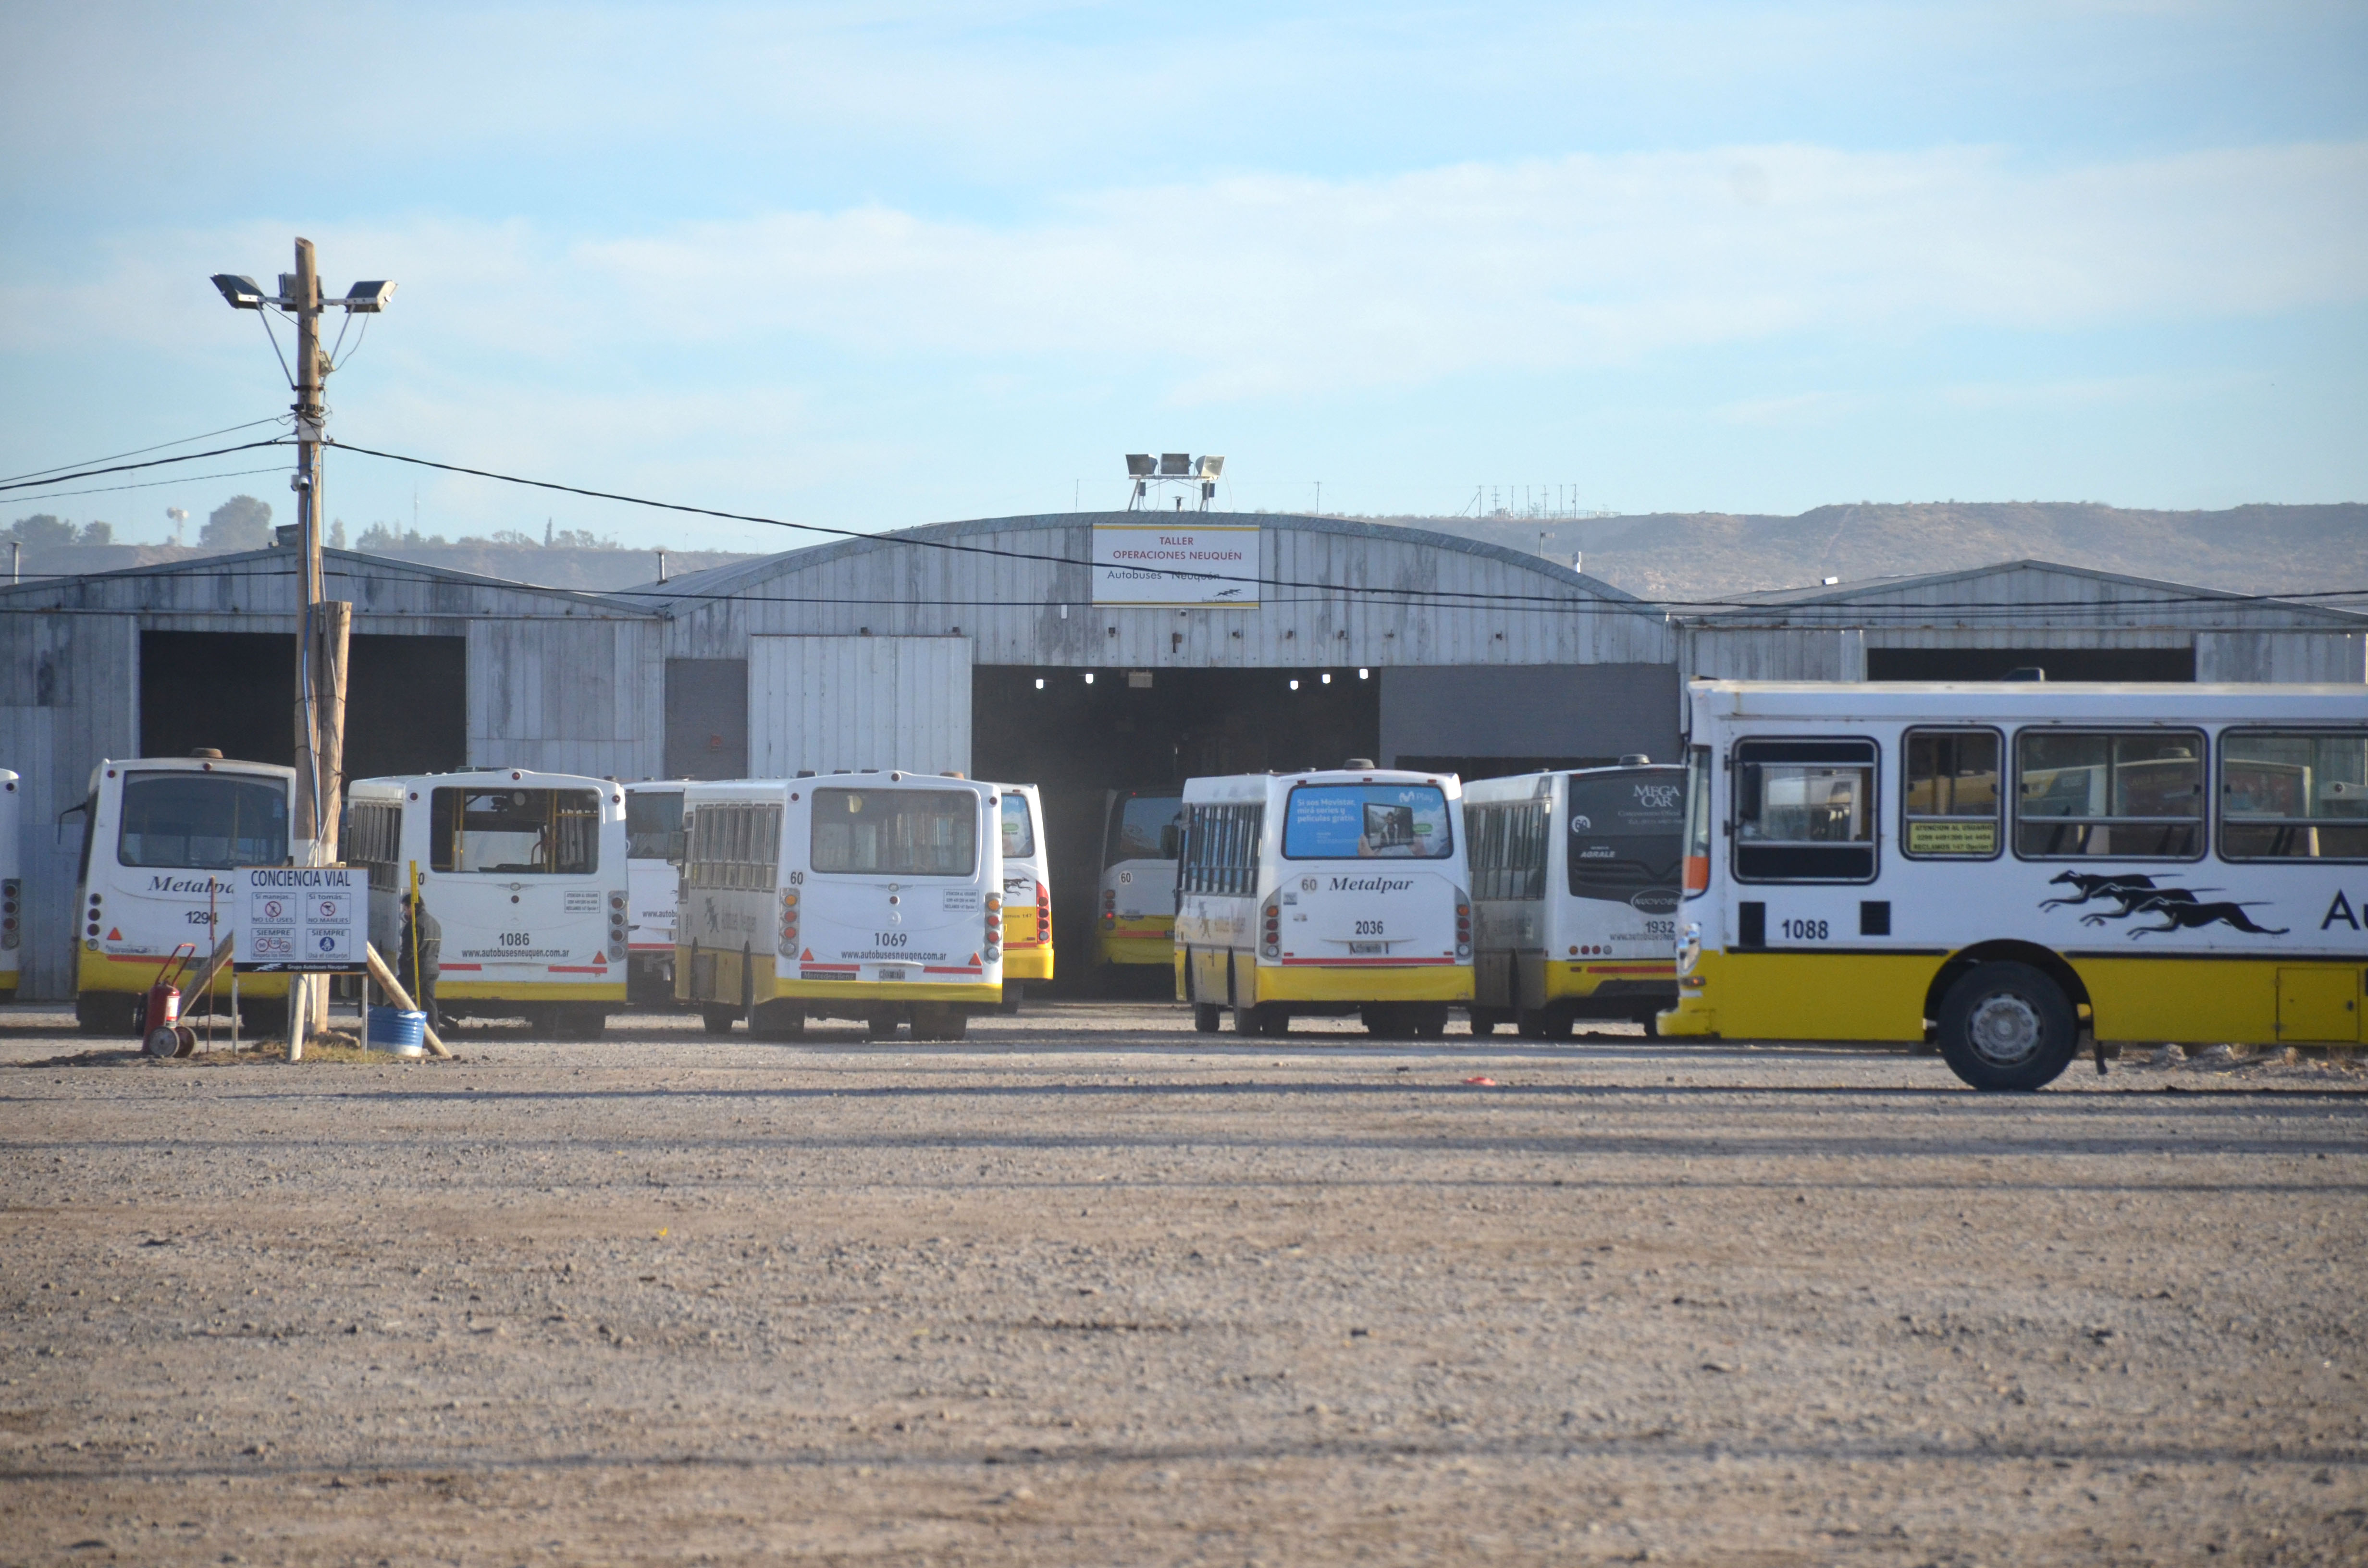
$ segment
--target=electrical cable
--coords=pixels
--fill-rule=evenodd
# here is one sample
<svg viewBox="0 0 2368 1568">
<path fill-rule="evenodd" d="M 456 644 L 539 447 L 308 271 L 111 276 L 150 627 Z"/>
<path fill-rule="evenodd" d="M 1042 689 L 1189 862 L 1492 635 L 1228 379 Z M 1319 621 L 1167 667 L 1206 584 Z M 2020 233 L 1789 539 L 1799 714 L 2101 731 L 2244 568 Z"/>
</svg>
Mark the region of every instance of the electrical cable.
<svg viewBox="0 0 2368 1568">
<path fill-rule="evenodd" d="M 1389 596 L 1387 602 L 1428 602 L 1511 609 L 1531 608 L 1555 612 L 1684 613 L 1714 610 L 1757 610 L 1781 614 L 1786 607 L 1751 599 L 1603 599 L 1588 602 L 1553 595 L 1516 595 L 1469 590 L 1358 586 L 1286 578 L 1171 569 L 1167 575 L 1195 580 L 1317 590 L 1329 596 Z M 858 540 L 1068 566 L 1092 567 L 1096 562 L 1073 557 L 902 535 L 889 535 L 663 501 L 529 478 L 335 442 L 336 449 L 410 465 L 639 506 Z M 1913 605 L 1851 607 L 1861 622 L 1873 621 L 1869 611 L 1922 615 L 1943 609 L 2028 617 L 2029 608 L 1967 601 Z M 2195 594 L 2157 598 L 2148 603 L 2234 603 L 2353 596 L 2368 590 L 2340 588 L 2290 595 Z M 2127 613 L 2132 606 L 2098 603 L 2048 607 L 2051 614 L 2062 610 Z M 664 594 L 638 589 L 609 591 L 656 597 L 700 597 L 696 593 Z M 865 602 L 918 603 L 903 600 Z"/>
<path fill-rule="evenodd" d="M 62 470 L 80 467 L 86 463 L 102 463 L 187 444 L 261 425 L 288 422 L 292 415 L 278 415 L 272 416 L 127 451 L 105 455 L 10 476 L 0 476 L 0 485 L 20 481 L 51 482 L 41 477 L 57 475 Z"/>
<path fill-rule="evenodd" d="M 219 479 L 284 472 L 281 468 L 276 467 L 245 471 L 234 471 L 208 474 L 177 476 L 172 479 L 143 482 L 130 484 L 63 492 L 53 492 L 10 497 L 12 502 L 28 502 L 158 487 Z"/>
<path fill-rule="evenodd" d="M 0 494 L 111 473 L 141 470 L 179 462 L 193 461 L 236 452 L 294 444 L 287 438 L 273 438 L 175 457 L 51 474 L 46 478 L 0 483 Z"/>
<path fill-rule="evenodd" d="M 275 351 L 275 356 L 282 366 L 284 378 L 291 391 L 295 390 L 295 381 L 285 356 L 280 350 L 276 335 L 271 330 L 268 317 L 264 312 L 258 311 L 257 315 Z"/>
</svg>

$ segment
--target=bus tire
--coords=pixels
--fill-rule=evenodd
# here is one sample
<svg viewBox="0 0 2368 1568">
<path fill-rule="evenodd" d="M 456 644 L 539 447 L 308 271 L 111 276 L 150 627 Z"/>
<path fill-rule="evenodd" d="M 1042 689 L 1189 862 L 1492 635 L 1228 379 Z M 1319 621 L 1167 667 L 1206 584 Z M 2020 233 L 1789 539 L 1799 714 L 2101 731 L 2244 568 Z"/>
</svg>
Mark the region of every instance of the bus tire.
<svg viewBox="0 0 2368 1568">
<path fill-rule="evenodd" d="M 1942 1001 L 1938 1020 L 1941 1052 L 1959 1078 L 1976 1090 L 2019 1092 L 2036 1091 L 2060 1075 L 2077 1052 L 2078 1027 L 2077 1013 L 2058 983 L 2035 967 L 2016 961 L 1981 963 L 1953 984 Z"/>
<path fill-rule="evenodd" d="M 1442 1003 L 1403 1004 L 1406 1031 L 1412 1039 L 1426 1040 L 1439 1039 L 1444 1035 L 1449 1015 L 1449 1005 Z"/>
<path fill-rule="evenodd" d="M 1193 1007 L 1193 1023 L 1195 1031 L 1201 1033 L 1219 1033 L 1223 1020 L 1223 1009 L 1219 1005 L 1212 1003 L 1194 1003 Z"/>
<path fill-rule="evenodd" d="M 1407 1016 L 1407 1009 L 1401 1005 L 1389 1003 L 1366 1003 L 1360 1007 L 1360 1021 L 1370 1036 L 1390 1040 L 1409 1038 L 1413 1033 Z"/>
<path fill-rule="evenodd" d="M 803 1038 L 806 1019 L 804 1006 L 802 1002 L 775 1000 L 759 1005 L 755 1010 L 751 1022 L 751 1031 L 757 1038 L 773 1041 L 795 1040 Z"/>
<path fill-rule="evenodd" d="M 593 1040 L 605 1037 L 608 1026 L 608 1014 L 606 1006 L 597 1004 L 562 1004 L 555 1009 L 554 1032 L 561 1039 L 571 1040 Z"/>
<path fill-rule="evenodd" d="M 920 1002 L 913 1005 L 911 1018 L 912 1036 L 916 1040 L 951 1040 L 964 1038 L 966 1019 L 948 1004 L 940 1002 Z"/>
<path fill-rule="evenodd" d="M 1658 1039 L 1658 1011 L 1649 1010 L 1636 1015 L 1636 1019 L 1645 1039 Z"/>
<path fill-rule="evenodd" d="M 701 1025 L 705 1033 L 718 1036 L 729 1034 L 739 1015 L 736 1009 L 716 1006 L 705 1006 L 700 1009 Z"/>
<path fill-rule="evenodd" d="M 1233 1030 L 1238 1035 L 1258 1036 L 1276 1032 L 1269 1027 L 1266 1006 L 1255 1005 L 1236 1006 L 1232 1009 Z"/>
<path fill-rule="evenodd" d="M 144 1021 L 144 999 L 131 994 L 110 992 L 78 992 L 75 1000 L 75 1016 L 80 1034 L 110 1037 L 136 1037 L 141 1023 Z"/>
<path fill-rule="evenodd" d="M 1517 1033 L 1522 1039 L 1534 1040 L 1566 1040 L 1572 1035 L 1575 1019 L 1572 1015 L 1554 1009 L 1524 1009 L 1516 1016 Z"/>
</svg>

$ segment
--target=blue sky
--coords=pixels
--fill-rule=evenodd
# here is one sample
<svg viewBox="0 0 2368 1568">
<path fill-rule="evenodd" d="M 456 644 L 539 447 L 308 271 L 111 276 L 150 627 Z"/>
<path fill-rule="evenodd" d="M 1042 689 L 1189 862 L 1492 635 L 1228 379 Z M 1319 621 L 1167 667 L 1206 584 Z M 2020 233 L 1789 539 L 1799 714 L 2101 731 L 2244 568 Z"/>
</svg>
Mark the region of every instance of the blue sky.
<svg viewBox="0 0 2368 1568">
<path fill-rule="evenodd" d="M 332 382 L 333 432 L 351 442 L 587 485 L 850 528 L 1121 503 L 1126 450 L 1224 452 L 1233 506 L 1367 511 L 1456 511 L 1482 486 L 1538 486 L 1593 508 L 1792 512 L 1833 500 L 2060 499 L 2175 507 L 2368 499 L 2368 8 L 2282 4 L 1417 6 L 154 6 L 18 3 L 0 5 L 0 472 L 17 473 L 275 414 L 289 397 L 256 319 L 222 304 L 206 276 L 282 270 L 295 233 L 317 241 L 330 283 L 392 276 L 401 292 Z M 635 544 L 777 549 L 800 538 L 540 494 L 336 456 L 329 509 L 354 528 L 413 515 L 432 533 L 586 527 Z M 202 513 L 242 488 L 285 508 L 285 480 L 268 473 L 0 506 L 110 519 L 122 538 L 162 539 L 168 505 Z"/>
</svg>

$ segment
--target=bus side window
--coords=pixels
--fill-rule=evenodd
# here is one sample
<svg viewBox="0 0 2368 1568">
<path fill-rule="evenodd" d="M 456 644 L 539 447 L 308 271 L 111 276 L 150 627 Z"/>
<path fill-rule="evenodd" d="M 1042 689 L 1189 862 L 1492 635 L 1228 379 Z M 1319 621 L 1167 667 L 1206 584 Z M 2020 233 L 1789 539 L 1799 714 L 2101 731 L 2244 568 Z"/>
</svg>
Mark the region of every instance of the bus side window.
<svg viewBox="0 0 2368 1568">
<path fill-rule="evenodd" d="M 2229 730 L 2221 738 L 2219 807 L 2221 856 L 2228 859 L 2310 858 L 2330 860 L 2368 860 L 2368 732 L 2282 732 Z"/>
<path fill-rule="evenodd" d="M 2198 731 L 2104 732 L 2030 726 L 2016 733 L 2016 851 L 2025 858 L 2198 858 L 2203 854 L 2203 733 Z"/>
<path fill-rule="evenodd" d="M 2001 848 L 1999 785 L 2001 740 L 1997 731 L 1921 729 L 1908 731 L 1904 746 L 1901 848 L 1917 858 L 1989 858 Z"/>
<path fill-rule="evenodd" d="M 1875 812 L 1876 745 L 1869 740 L 1746 740 L 1736 747 L 1735 875 L 1741 881 L 1867 881 L 1875 877 Z"/>
</svg>

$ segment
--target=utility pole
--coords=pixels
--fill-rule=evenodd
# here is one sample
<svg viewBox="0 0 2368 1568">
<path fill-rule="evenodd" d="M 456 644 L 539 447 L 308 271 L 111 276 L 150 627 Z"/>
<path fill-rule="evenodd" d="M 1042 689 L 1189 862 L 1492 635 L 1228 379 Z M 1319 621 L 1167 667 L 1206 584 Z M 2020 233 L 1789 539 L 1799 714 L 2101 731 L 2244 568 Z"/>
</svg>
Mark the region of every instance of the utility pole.
<svg viewBox="0 0 2368 1568">
<path fill-rule="evenodd" d="M 295 272 L 279 275 L 279 295 L 268 298 L 245 276 L 216 275 L 211 281 L 233 308 L 261 310 L 268 304 L 294 318 L 297 341 L 293 408 L 298 461 L 290 483 L 296 496 L 301 562 L 293 726 L 296 772 L 291 856 L 299 865 L 328 866 L 336 862 L 342 789 L 345 695 L 353 605 L 325 600 L 322 555 L 325 377 L 334 368 L 320 345 L 319 321 L 328 307 L 369 314 L 382 311 L 395 286 L 386 279 L 356 283 L 343 300 L 323 301 L 313 242 L 299 236 L 294 243 Z M 290 983 L 288 1055 L 299 1060 L 308 1024 L 316 1020 L 327 999 L 324 978 L 296 974 Z"/>
</svg>

